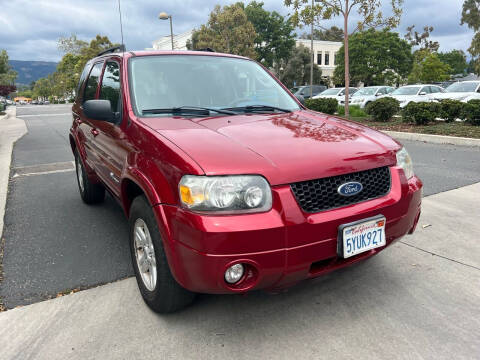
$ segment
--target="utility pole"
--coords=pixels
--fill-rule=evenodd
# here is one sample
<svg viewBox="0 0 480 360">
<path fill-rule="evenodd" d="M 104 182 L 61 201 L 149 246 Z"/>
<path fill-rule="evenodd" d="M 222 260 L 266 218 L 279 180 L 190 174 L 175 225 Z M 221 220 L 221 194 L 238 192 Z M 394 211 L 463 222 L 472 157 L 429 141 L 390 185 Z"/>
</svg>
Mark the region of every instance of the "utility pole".
<svg viewBox="0 0 480 360">
<path fill-rule="evenodd" d="M 314 12 L 313 14 L 314 8 L 314 0 L 312 0 L 312 9 L 311 28 L 311 57 L 310 76 L 310 98 L 312 98 L 313 94 L 313 68 L 314 56 L 313 43 L 314 23 Z"/>
</svg>

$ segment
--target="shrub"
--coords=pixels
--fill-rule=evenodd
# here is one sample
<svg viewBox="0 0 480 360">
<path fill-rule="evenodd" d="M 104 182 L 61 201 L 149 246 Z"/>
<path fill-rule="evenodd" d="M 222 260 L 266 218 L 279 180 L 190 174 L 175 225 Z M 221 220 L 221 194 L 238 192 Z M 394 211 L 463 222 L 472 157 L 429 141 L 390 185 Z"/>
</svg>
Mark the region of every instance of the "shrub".
<svg viewBox="0 0 480 360">
<path fill-rule="evenodd" d="M 464 104 L 462 113 L 461 117 L 465 119 L 466 123 L 477 126 L 480 126 L 480 100 L 471 100 L 467 102 L 469 103 Z"/>
<path fill-rule="evenodd" d="M 374 101 L 370 103 L 366 106 L 366 113 L 372 116 L 373 120 L 377 121 L 386 122 L 391 119 L 394 115 L 398 113 L 400 109 L 400 106 L 398 100 L 388 97 L 384 97 L 386 98 L 381 98 Z"/>
<path fill-rule="evenodd" d="M 351 105 L 349 108 L 349 113 L 350 117 L 367 117 L 368 114 L 362 109 L 361 109 L 359 105 Z M 343 116 L 345 115 L 345 107 L 343 106 L 338 106 L 337 113 L 338 111 L 338 115 Z"/>
<path fill-rule="evenodd" d="M 417 125 L 425 125 L 435 120 L 435 118 L 441 116 L 441 107 L 440 103 L 428 102 L 422 102 L 414 103 L 416 102 L 411 102 L 402 110 L 403 122 L 414 123 Z"/>
<path fill-rule="evenodd" d="M 336 99 L 326 98 L 320 98 L 318 99 L 307 99 L 305 102 L 305 106 L 310 109 L 316 111 L 332 115 L 337 111 L 338 103 Z"/>
<path fill-rule="evenodd" d="M 447 122 L 452 122 L 456 120 L 458 118 L 462 118 L 463 113 L 465 104 L 460 101 L 456 100 L 447 99 L 443 100 L 442 100 L 440 104 L 441 108 L 441 116 Z"/>
</svg>

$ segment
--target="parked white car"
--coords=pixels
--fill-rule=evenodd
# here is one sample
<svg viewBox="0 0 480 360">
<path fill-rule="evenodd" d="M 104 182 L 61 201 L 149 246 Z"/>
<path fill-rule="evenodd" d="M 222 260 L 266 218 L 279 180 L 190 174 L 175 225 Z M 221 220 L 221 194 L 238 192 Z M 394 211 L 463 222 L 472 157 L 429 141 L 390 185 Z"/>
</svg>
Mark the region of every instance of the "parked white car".
<svg viewBox="0 0 480 360">
<path fill-rule="evenodd" d="M 459 100 L 465 102 L 474 99 L 480 99 L 480 81 L 465 81 L 461 82 L 457 82 L 452 84 L 446 88 L 444 93 L 434 95 L 434 99 L 440 101 L 446 99 Z"/>
<path fill-rule="evenodd" d="M 409 85 L 401 87 L 395 90 L 387 96 L 397 99 L 400 103 L 400 107 L 403 108 L 411 102 L 430 102 L 441 93 L 445 93 L 445 89 L 437 85 L 431 85 L 428 84 L 424 85 Z"/>
<path fill-rule="evenodd" d="M 387 95 L 391 93 L 395 90 L 393 87 L 385 86 L 371 86 L 369 87 L 360 88 L 357 92 L 354 93 L 349 102 L 350 105 L 357 105 L 361 107 L 359 108 L 364 108 L 367 104 L 376 100 L 378 96 Z"/>
<path fill-rule="evenodd" d="M 317 95 L 312 97 L 313 99 L 324 98 L 332 98 L 337 100 L 340 105 L 343 105 L 345 101 L 345 88 L 330 88 Z M 359 89 L 352 87 L 349 88 L 349 93 L 350 97 Z"/>
</svg>

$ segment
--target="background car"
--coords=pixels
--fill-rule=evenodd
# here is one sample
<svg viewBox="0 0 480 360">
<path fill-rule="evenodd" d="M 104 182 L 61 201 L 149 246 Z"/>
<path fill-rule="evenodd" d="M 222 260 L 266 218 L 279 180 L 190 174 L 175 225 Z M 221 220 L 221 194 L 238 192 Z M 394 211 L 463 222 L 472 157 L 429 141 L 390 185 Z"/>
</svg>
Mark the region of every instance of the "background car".
<svg viewBox="0 0 480 360">
<path fill-rule="evenodd" d="M 330 98 L 337 99 L 339 103 L 340 104 L 344 104 L 345 90 L 345 88 L 331 88 L 324 91 L 318 95 L 311 98 L 314 98 L 312 99 L 323 98 Z M 350 86 L 349 91 L 350 96 L 351 96 L 359 89 Z"/>
<path fill-rule="evenodd" d="M 446 88 L 444 93 L 440 94 L 436 94 L 434 98 L 439 101 L 446 99 L 459 100 L 465 102 L 474 99 L 480 99 L 480 81 L 464 81 L 462 82 L 457 82 L 452 84 Z"/>
<path fill-rule="evenodd" d="M 393 87 L 385 86 L 372 86 L 368 87 L 361 88 L 356 92 L 354 93 L 349 102 L 350 105 L 357 105 L 363 108 L 369 103 L 375 101 L 378 97 L 383 95 L 387 95 L 391 93 L 395 90 Z"/>
<path fill-rule="evenodd" d="M 427 85 L 411 85 L 403 86 L 395 90 L 387 96 L 392 97 L 396 99 L 400 102 L 400 107 L 403 108 L 411 102 L 430 102 L 441 93 L 445 92 L 445 89 L 437 85 L 425 84 Z"/>
<path fill-rule="evenodd" d="M 310 90 L 311 86 L 307 85 L 305 86 L 296 86 L 290 90 L 297 98 L 299 94 L 300 95 L 305 99 L 311 98 L 310 97 Z M 313 96 L 316 96 L 328 88 L 324 85 L 313 85 L 312 88 L 312 92 Z"/>
</svg>

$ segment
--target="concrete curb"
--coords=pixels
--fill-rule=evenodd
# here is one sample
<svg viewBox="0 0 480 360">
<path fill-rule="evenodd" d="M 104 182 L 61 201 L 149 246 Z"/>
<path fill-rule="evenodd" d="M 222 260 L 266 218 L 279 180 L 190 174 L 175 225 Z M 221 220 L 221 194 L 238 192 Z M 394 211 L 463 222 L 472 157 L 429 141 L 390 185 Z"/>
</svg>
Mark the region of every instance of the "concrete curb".
<svg viewBox="0 0 480 360">
<path fill-rule="evenodd" d="M 426 134 L 414 133 L 403 132 L 389 131 L 384 131 L 382 132 L 396 139 L 401 140 L 421 141 L 429 143 L 440 144 L 444 144 L 466 146 L 480 147 L 480 139 L 467 138 L 463 137 L 446 136 Z"/>
<path fill-rule="evenodd" d="M 5 116 L 0 117 L 0 238 L 1 238 L 3 231 L 5 209 L 8 190 L 8 185 L 13 145 L 17 140 L 27 133 L 27 128 L 24 120 L 16 118 L 16 107 L 8 107 Z"/>
</svg>

